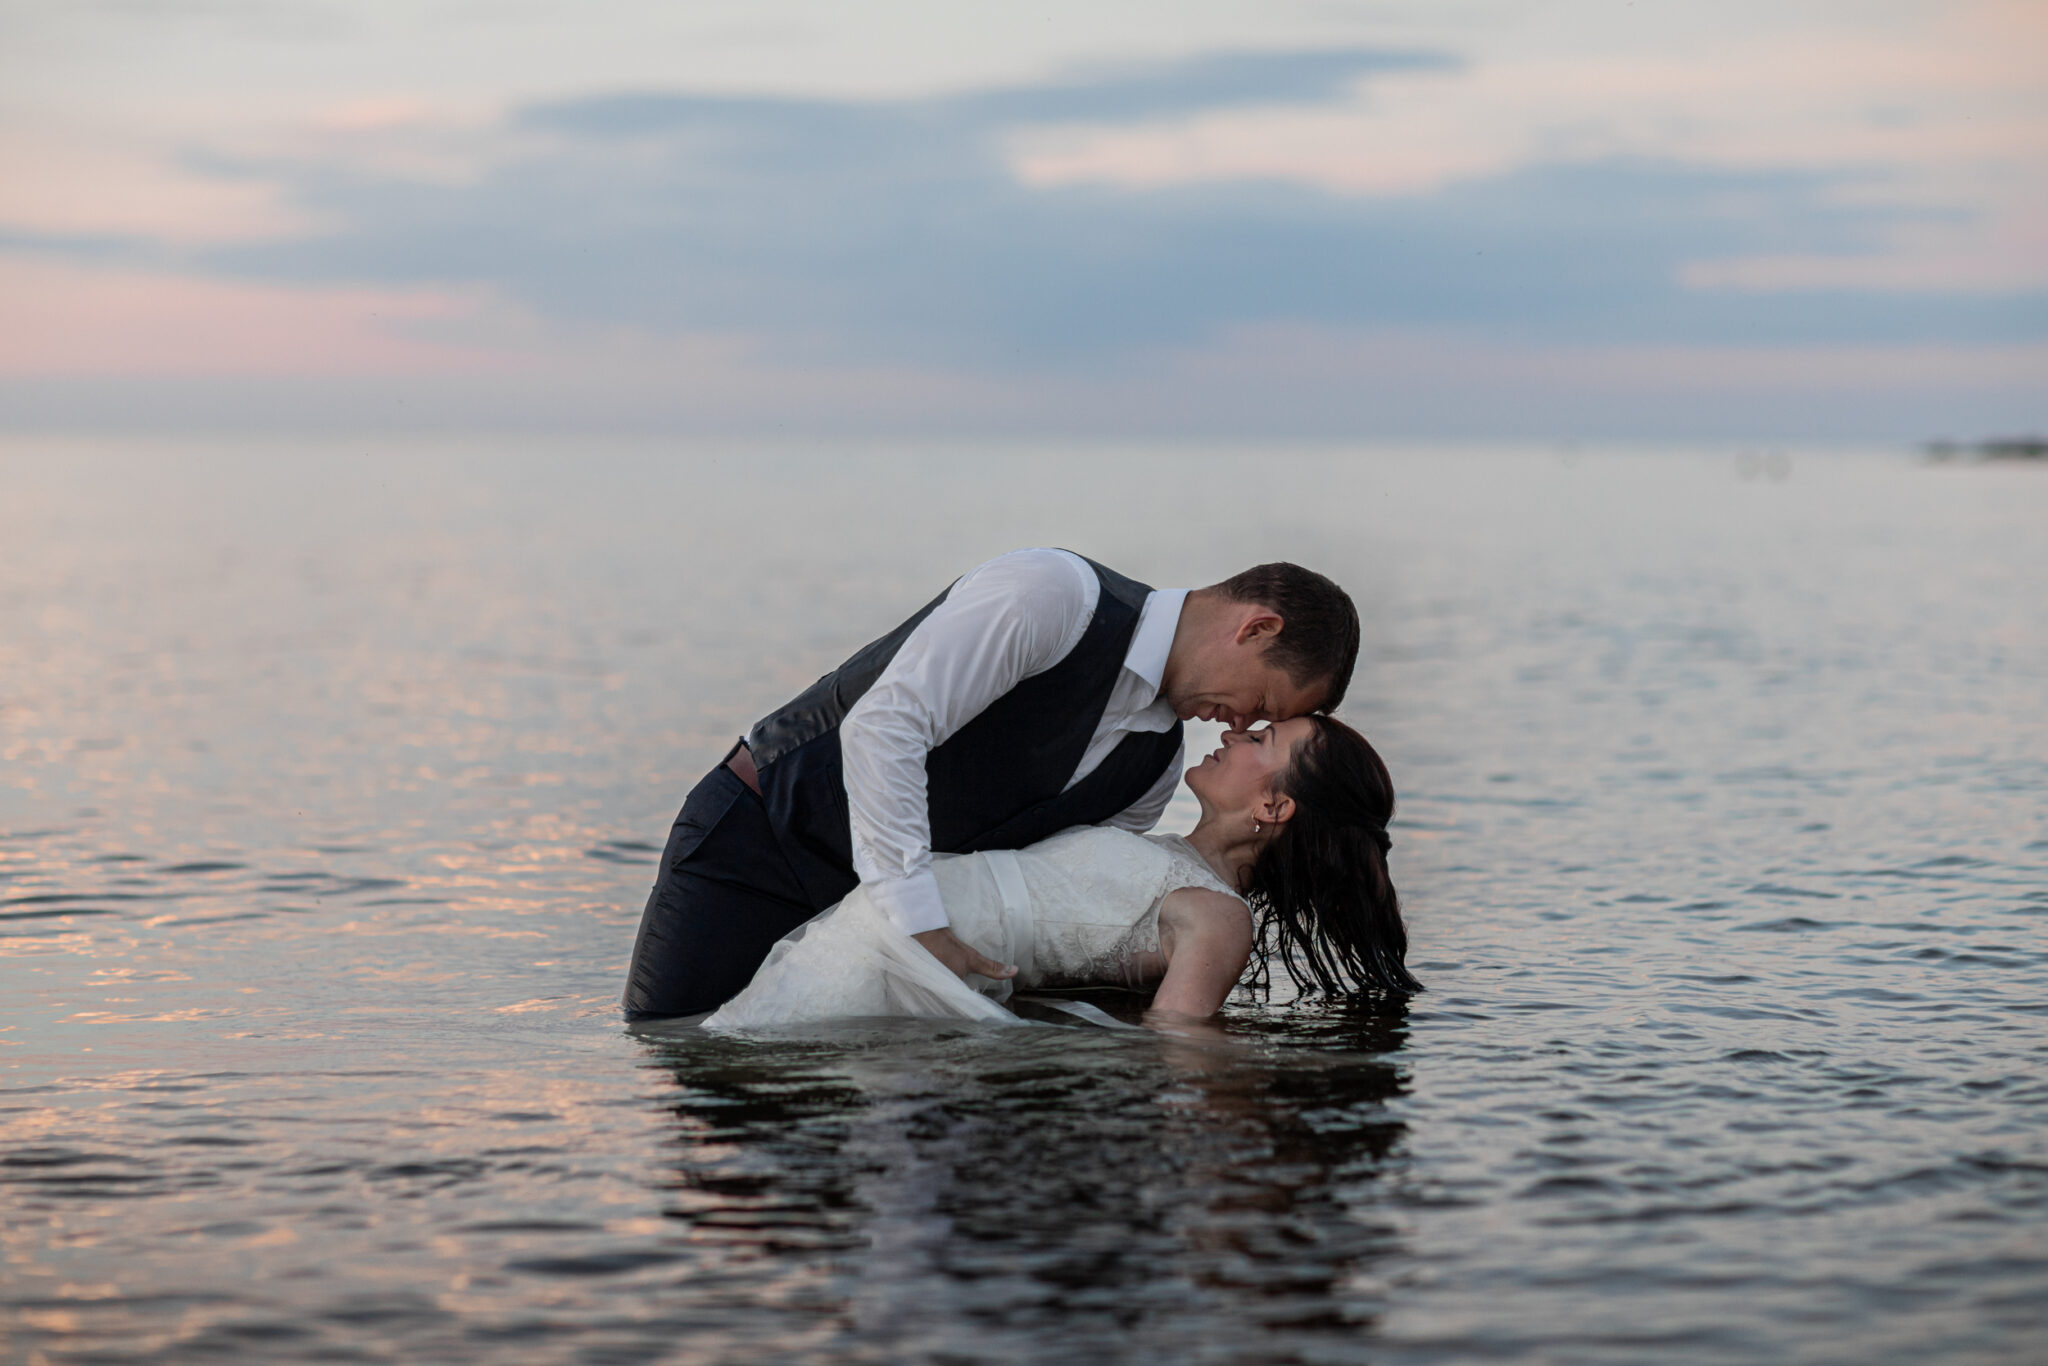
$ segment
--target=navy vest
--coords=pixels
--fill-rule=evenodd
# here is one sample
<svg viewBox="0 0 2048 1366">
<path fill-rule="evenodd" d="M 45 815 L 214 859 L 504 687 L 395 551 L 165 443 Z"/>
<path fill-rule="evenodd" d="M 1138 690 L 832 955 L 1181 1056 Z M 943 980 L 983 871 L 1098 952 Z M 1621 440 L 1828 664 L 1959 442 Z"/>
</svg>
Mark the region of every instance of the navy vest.
<svg viewBox="0 0 2048 1366">
<path fill-rule="evenodd" d="M 1096 612 L 1079 642 L 1055 667 L 1022 681 L 926 756 L 932 849 L 952 853 L 1021 848 L 1074 825 L 1103 823 L 1141 798 L 1180 751 L 1182 728 L 1127 734 L 1095 770 L 1065 791 L 1112 694 L 1150 588 L 1088 560 L 1101 585 Z M 944 592 L 890 633 L 870 643 L 791 702 L 758 722 L 747 737 L 768 815 L 793 872 L 816 909 L 828 907 L 857 886 L 838 729 L 845 716 L 873 684 L 914 629 L 946 598 Z"/>
</svg>

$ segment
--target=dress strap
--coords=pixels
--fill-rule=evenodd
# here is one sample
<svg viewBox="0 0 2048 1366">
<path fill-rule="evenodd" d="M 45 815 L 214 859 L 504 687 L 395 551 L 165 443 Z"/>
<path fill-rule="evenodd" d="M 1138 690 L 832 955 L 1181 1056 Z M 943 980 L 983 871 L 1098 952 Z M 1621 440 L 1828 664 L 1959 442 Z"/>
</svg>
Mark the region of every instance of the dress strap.
<svg viewBox="0 0 2048 1366">
<path fill-rule="evenodd" d="M 1183 837 L 1176 835 L 1148 835 L 1143 837 L 1167 851 L 1177 866 L 1164 890 L 1169 891 L 1182 887 L 1199 887 L 1222 892 L 1240 900 L 1244 899 L 1241 893 L 1221 880 L 1204 860 Z"/>
</svg>

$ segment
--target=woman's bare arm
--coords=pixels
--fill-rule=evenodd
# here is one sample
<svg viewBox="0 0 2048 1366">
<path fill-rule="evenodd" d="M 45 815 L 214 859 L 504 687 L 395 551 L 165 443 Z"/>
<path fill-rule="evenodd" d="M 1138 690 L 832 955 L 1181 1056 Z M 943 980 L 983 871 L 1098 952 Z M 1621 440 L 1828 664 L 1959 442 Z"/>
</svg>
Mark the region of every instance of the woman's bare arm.
<svg viewBox="0 0 2048 1366">
<path fill-rule="evenodd" d="M 1166 894 L 1160 912 L 1161 949 L 1168 967 L 1151 1009 L 1175 1015 L 1203 1018 L 1216 1013 L 1243 974 L 1253 946 L 1253 922 L 1243 902 L 1224 893 L 1202 888 L 1182 888 Z"/>
</svg>

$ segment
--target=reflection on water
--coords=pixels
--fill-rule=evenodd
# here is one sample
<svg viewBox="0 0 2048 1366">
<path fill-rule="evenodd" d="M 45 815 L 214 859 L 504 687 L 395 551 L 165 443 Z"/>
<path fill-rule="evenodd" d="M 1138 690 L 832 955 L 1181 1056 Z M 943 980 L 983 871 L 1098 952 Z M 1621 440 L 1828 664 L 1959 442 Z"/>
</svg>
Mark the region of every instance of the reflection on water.
<svg viewBox="0 0 2048 1366">
<path fill-rule="evenodd" d="M 1404 1090 L 1394 1061 L 1366 1048 L 1399 1046 L 1399 1020 L 1326 1020 L 1314 1046 L 1285 1046 L 1289 1021 L 1246 1014 L 1228 1038 L 1198 1041 L 1055 1027 L 1013 1038 L 885 1024 L 760 1041 L 682 1035 L 653 1051 L 675 1076 L 678 1155 L 670 1216 L 730 1252 L 720 1296 L 751 1280 L 745 1303 L 800 1301 L 817 1316 L 816 1334 L 882 1361 L 944 1352 L 959 1326 L 929 1312 L 934 1304 L 957 1306 L 986 1350 L 1005 1359 L 1071 1360 L 1096 1354 L 1186 1357 L 1254 1333 L 1271 1360 L 1313 1359 L 1318 1340 L 1348 1340 L 1374 1323 L 1384 1295 L 1377 1265 L 1399 1247 L 1398 1224 L 1378 1199 L 1380 1169 L 1400 1147 L 1403 1128 L 1384 1103 Z"/>
<path fill-rule="evenodd" d="M 781 450 L 317 444 L 144 451 L 15 440 L 0 463 L 0 1359 L 931 1360 L 2010 1362 L 2048 1335 L 2048 730 L 2044 471 L 1799 452 L 1764 473 L 1716 453 Z M 768 1040 L 622 1028 L 617 991 L 660 841 L 682 793 L 748 723 L 986 554 L 1026 543 L 1065 543 L 1173 585 L 1286 555 L 1326 570 L 1358 594 L 1368 643 L 1347 711 L 1386 753 L 1403 795 L 1394 858 L 1426 993 L 1392 1016 L 1365 1005 L 1233 1002 L 1217 1036 L 857 1025 Z"/>
</svg>

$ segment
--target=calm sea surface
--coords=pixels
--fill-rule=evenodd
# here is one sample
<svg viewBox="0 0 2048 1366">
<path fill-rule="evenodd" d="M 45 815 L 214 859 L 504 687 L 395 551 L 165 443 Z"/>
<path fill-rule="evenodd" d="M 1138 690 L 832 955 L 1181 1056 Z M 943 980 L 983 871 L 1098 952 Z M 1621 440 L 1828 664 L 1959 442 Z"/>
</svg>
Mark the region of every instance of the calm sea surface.
<svg viewBox="0 0 2048 1366">
<path fill-rule="evenodd" d="M 0 1361 L 183 1359 L 478 1361 L 2038 1362 L 2048 1306 L 2048 468 L 1930 466 L 1890 453 L 932 449 L 915 451 L 383 440 L 125 446 L 13 438 L 0 445 Z M 1394 859 L 1427 992 L 1408 1006 L 1236 1002 L 1213 1040 L 1082 1029 L 850 1028 L 775 1043 L 625 1031 L 614 1004 L 655 856 L 684 791 L 748 723 L 988 554 L 1048 542 L 1076 547 L 1162 586 L 1198 583 L 1283 555 L 1329 571 L 1359 600 L 1367 641 L 1346 714 L 1380 743 L 1402 792 Z"/>
</svg>

